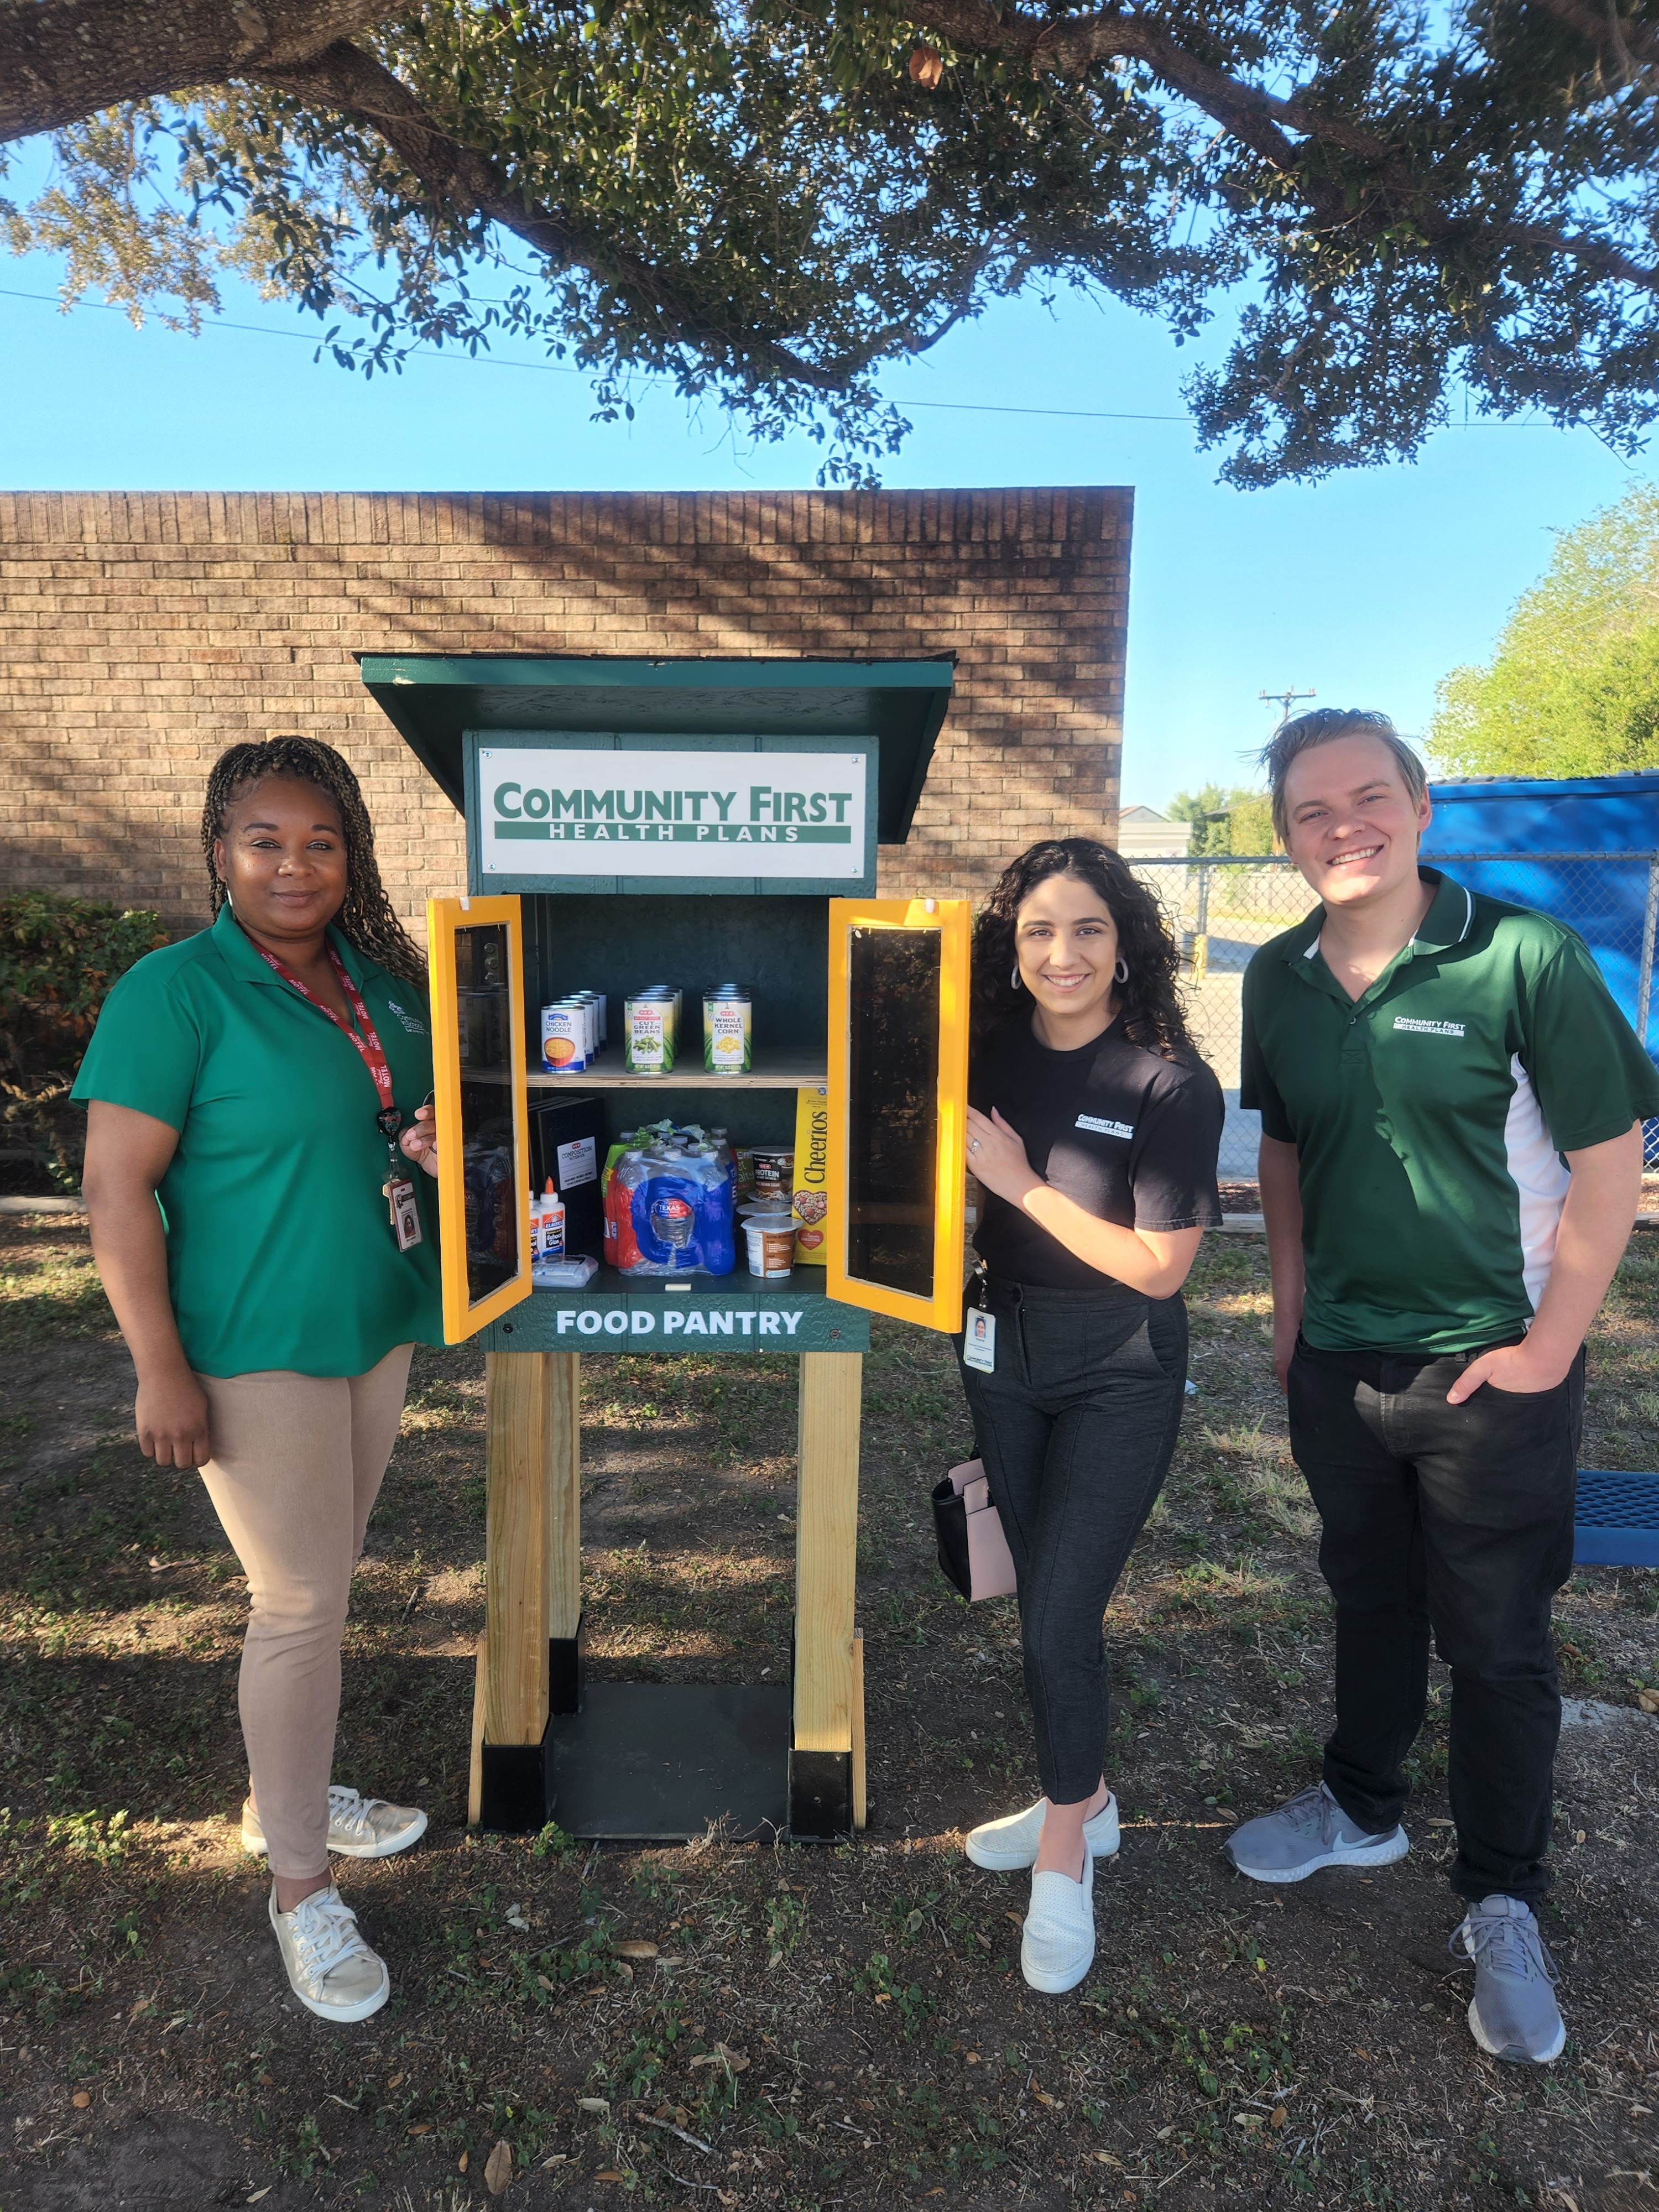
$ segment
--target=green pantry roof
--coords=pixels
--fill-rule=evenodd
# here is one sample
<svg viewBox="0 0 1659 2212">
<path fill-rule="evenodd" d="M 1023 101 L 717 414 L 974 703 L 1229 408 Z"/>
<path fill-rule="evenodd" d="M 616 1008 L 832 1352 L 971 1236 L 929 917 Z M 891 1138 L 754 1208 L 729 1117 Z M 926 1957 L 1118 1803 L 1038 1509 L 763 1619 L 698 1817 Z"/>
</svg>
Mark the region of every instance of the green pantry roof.
<svg viewBox="0 0 1659 2212">
<path fill-rule="evenodd" d="M 358 655 L 363 683 L 457 809 L 465 813 L 463 733 L 493 730 L 624 732 L 631 735 L 797 736 L 826 738 L 874 735 L 879 738 L 878 841 L 889 845 L 905 842 L 951 695 L 955 659 L 862 662 L 766 658 L 665 658 L 645 659 L 593 656 Z"/>
</svg>

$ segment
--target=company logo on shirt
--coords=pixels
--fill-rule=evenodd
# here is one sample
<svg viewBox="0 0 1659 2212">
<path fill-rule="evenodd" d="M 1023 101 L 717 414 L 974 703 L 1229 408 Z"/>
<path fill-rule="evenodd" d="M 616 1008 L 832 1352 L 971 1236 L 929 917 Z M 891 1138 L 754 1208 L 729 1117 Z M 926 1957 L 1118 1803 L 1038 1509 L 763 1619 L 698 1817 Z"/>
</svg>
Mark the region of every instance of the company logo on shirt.
<svg viewBox="0 0 1659 2212">
<path fill-rule="evenodd" d="M 426 1025 L 395 1000 L 388 1000 L 386 1003 L 389 1009 L 397 1018 L 403 1027 L 409 1034 L 424 1036 L 428 1034 Z"/>
<path fill-rule="evenodd" d="M 1122 1139 L 1131 1139 L 1134 1133 L 1133 1126 L 1118 1121 L 1082 1115 L 1077 1117 L 1074 1126 L 1079 1129 Z"/>
<path fill-rule="evenodd" d="M 1393 1026 L 1395 1030 L 1447 1037 L 1462 1038 L 1466 1035 L 1465 1025 L 1458 1023 L 1416 1018 L 1401 1015 L 1395 1018 Z"/>
</svg>

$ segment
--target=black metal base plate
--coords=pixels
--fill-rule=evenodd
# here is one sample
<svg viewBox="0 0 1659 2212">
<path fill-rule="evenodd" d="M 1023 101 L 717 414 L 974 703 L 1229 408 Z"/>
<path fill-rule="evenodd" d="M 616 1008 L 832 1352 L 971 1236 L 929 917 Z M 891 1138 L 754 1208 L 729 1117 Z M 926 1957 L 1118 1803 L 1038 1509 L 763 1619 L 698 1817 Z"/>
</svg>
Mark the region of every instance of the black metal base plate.
<svg viewBox="0 0 1659 2212">
<path fill-rule="evenodd" d="M 588 1681 L 584 1684 L 581 1711 L 553 1717 L 550 1723 L 551 1819 L 574 1836 L 623 1841 L 684 1841 L 704 1833 L 713 1821 L 735 1839 L 787 1832 L 792 1693 L 787 1685 L 698 1685 Z"/>
<path fill-rule="evenodd" d="M 482 1746 L 481 1827 L 487 1832 L 536 1834 L 546 1823 L 551 1768 L 550 1740 L 545 1730 L 540 1742 L 533 1745 Z"/>
</svg>

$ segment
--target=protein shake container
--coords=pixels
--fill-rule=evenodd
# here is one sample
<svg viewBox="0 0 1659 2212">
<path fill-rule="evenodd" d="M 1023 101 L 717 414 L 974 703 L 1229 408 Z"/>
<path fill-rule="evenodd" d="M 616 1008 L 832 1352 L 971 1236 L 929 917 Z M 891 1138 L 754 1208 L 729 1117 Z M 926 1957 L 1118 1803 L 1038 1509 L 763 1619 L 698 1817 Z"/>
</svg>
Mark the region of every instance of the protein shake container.
<svg viewBox="0 0 1659 2212">
<path fill-rule="evenodd" d="M 752 1000 L 747 989 L 737 985 L 723 985 L 705 994 L 703 1002 L 704 1038 L 704 1066 L 708 1072 L 750 1073 L 752 1066 Z"/>
<path fill-rule="evenodd" d="M 757 1147 L 753 1149 L 754 1194 L 757 1199 L 775 1200 L 781 1210 L 787 1210 L 791 1203 L 793 1183 L 793 1152 L 792 1147 Z"/>
</svg>

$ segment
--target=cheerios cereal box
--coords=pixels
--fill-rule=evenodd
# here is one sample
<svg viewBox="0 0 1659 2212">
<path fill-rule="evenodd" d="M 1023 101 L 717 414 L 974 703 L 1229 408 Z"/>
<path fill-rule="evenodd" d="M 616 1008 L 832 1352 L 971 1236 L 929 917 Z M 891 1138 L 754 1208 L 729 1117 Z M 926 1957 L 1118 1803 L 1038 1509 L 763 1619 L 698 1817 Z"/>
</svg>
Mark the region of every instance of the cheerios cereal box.
<svg viewBox="0 0 1659 2212">
<path fill-rule="evenodd" d="M 829 1185 L 829 1109 L 826 1088 L 798 1089 L 794 1140 L 794 1184 L 793 1209 L 796 1222 L 796 1263 L 826 1265 L 833 1205 L 836 1200 Z"/>
</svg>

